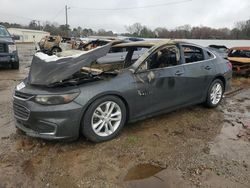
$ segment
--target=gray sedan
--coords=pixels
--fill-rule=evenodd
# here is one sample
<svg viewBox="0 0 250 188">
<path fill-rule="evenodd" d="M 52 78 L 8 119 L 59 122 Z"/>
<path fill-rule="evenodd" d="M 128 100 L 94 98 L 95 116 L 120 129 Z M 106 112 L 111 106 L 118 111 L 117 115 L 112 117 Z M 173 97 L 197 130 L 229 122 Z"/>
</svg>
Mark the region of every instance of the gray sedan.
<svg viewBox="0 0 250 188">
<path fill-rule="evenodd" d="M 30 136 L 48 139 L 77 139 L 81 133 L 92 142 L 100 142 L 109 140 L 117 136 L 125 124 L 172 111 L 183 107 L 203 103 L 210 108 L 218 107 L 223 97 L 223 93 L 229 88 L 232 75 L 232 67 L 230 63 L 207 49 L 193 44 L 175 41 L 168 41 L 122 43 L 112 47 L 119 49 L 126 48 L 128 52 L 124 61 L 100 64 L 96 61 L 107 54 L 110 50 L 111 45 L 109 44 L 81 54 L 68 57 L 47 56 L 43 54 L 35 54 L 28 78 L 18 85 L 15 90 L 13 103 L 16 126 Z M 136 61 L 132 59 L 134 52 L 139 48 L 145 51 Z"/>
</svg>

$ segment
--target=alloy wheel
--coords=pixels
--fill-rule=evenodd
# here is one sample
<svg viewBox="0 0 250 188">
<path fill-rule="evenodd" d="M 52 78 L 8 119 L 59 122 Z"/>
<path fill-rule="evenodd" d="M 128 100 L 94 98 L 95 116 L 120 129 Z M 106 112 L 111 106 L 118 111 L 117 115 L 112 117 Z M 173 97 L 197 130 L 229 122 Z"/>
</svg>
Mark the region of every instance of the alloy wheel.
<svg viewBox="0 0 250 188">
<path fill-rule="evenodd" d="M 107 101 L 99 105 L 95 110 L 92 116 L 91 121 L 91 125 L 93 130 L 98 136 L 105 137 L 112 135 L 118 128 L 120 126 L 122 118 L 122 114 L 120 106 L 115 102 L 111 101 Z"/>
<path fill-rule="evenodd" d="M 215 83 L 211 90 L 210 97 L 211 102 L 213 105 L 217 105 L 220 101 L 222 97 L 223 89 L 220 83 Z"/>
</svg>

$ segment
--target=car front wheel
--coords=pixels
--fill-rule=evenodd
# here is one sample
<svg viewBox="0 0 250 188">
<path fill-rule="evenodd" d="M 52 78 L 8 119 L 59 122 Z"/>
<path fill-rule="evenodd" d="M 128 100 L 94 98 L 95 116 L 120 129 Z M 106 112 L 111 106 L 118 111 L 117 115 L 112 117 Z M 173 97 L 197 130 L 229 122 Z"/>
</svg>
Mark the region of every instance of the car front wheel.
<svg viewBox="0 0 250 188">
<path fill-rule="evenodd" d="M 93 102 L 90 106 L 85 114 L 83 119 L 82 130 L 83 135 L 90 140 L 94 142 L 100 142 L 109 140 L 113 138 L 118 135 L 118 134 L 124 125 L 126 120 L 126 108 L 122 100 L 119 98 L 115 96 L 106 96 L 101 98 L 100 98 Z"/>
<path fill-rule="evenodd" d="M 209 90 L 208 91 L 206 102 L 206 106 L 210 108 L 214 108 L 218 106 L 220 103 L 223 97 L 224 90 L 224 86 L 222 81 L 218 79 L 214 80 L 210 86 Z"/>
</svg>

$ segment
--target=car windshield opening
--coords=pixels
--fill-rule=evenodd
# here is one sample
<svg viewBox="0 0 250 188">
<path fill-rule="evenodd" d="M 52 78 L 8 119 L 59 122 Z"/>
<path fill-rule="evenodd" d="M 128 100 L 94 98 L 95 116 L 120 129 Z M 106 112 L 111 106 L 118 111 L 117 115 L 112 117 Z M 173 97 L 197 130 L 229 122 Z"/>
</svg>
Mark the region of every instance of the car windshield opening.
<svg viewBox="0 0 250 188">
<path fill-rule="evenodd" d="M 248 50 L 232 50 L 229 54 L 228 56 L 231 57 L 237 57 L 246 58 L 250 58 L 250 51 Z"/>
<path fill-rule="evenodd" d="M 10 37 L 10 35 L 7 30 L 3 27 L 0 27 L 0 37 Z"/>
</svg>

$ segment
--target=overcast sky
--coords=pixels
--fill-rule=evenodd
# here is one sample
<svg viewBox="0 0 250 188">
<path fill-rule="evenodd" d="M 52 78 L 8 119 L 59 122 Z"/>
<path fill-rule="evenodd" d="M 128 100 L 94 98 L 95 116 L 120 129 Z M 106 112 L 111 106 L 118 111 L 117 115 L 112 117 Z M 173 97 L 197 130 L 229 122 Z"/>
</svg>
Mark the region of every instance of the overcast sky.
<svg viewBox="0 0 250 188">
<path fill-rule="evenodd" d="M 250 19 L 250 0 L 166 0 L 38 0 L 1 0 L 0 13 L 0 21 L 17 22 L 15 23 L 28 24 L 33 19 L 44 21 L 56 22 L 60 24 L 65 24 L 65 4 L 72 8 L 68 9 L 69 23 L 72 27 L 80 26 L 84 28 L 91 28 L 96 30 L 102 28 L 108 30 L 112 30 L 116 32 L 125 32 L 125 25 L 130 25 L 136 22 L 139 22 L 153 29 L 157 27 L 165 27 L 169 29 L 172 29 L 178 26 L 189 24 L 193 26 L 197 26 L 201 25 L 219 28 L 220 27 L 227 27 L 232 28 L 237 21 L 247 20 Z M 135 8 L 135 9 L 126 9 L 128 8 Z M 141 7 L 137 9 L 134 7 Z"/>
</svg>

